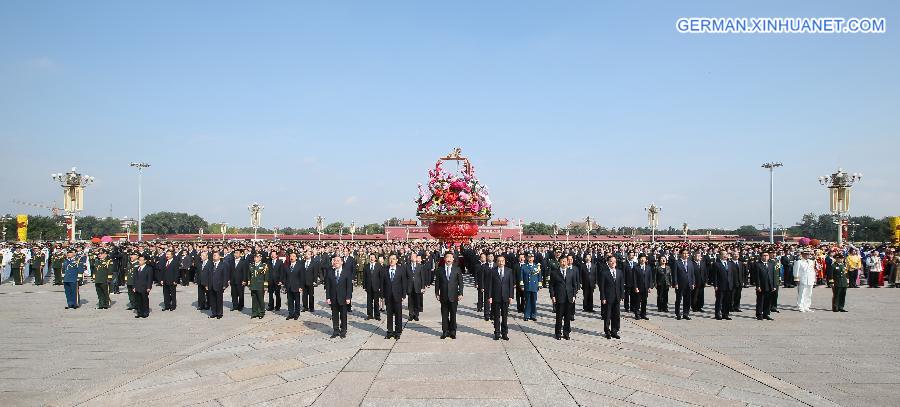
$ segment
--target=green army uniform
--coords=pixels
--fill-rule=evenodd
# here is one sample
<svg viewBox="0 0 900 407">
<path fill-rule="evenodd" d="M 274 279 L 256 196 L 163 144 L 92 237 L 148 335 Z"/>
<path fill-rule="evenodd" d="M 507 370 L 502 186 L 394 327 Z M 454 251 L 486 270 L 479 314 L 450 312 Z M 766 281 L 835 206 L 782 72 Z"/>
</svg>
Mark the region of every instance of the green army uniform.
<svg viewBox="0 0 900 407">
<path fill-rule="evenodd" d="M 98 258 L 92 262 L 95 286 L 98 300 L 98 309 L 108 309 L 110 305 L 109 286 L 112 279 L 112 261 L 108 258 L 102 260 Z"/>
<path fill-rule="evenodd" d="M 125 274 L 125 283 L 127 291 L 128 297 L 128 305 L 127 310 L 134 310 L 136 301 L 135 300 L 134 282 L 135 274 L 139 266 L 139 261 L 131 261 L 127 270 Z"/>
<path fill-rule="evenodd" d="M 53 271 L 54 279 L 53 285 L 62 285 L 63 283 L 62 267 L 65 256 L 65 251 L 61 249 L 55 249 L 51 258 L 51 267 Z"/>
<path fill-rule="evenodd" d="M 844 309 L 845 305 L 846 293 L 850 283 L 846 262 L 842 260 L 838 261 L 836 260 L 833 264 L 833 271 L 830 281 L 833 293 L 832 306 L 832 312 L 848 312 Z"/>
<path fill-rule="evenodd" d="M 269 275 L 269 269 L 266 263 L 261 262 L 250 265 L 249 272 L 250 276 L 249 281 L 249 285 L 251 293 L 252 303 L 252 317 L 262 318 L 265 314 L 265 310 L 264 293 L 268 285 Z"/>
<path fill-rule="evenodd" d="M 25 262 L 25 255 L 18 250 L 13 253 L 12 258 L 10 262 L 11 272 L 10 276 L 13 280 L 15 285 L 22 285 L 24 281 L 24 274 L 23 270 Z"/>
<path fill-rule="evenodd" d="M 44 285 L 43 272 L 45 266 L 44 253 L 39 251 L 35 254 L 33 254 L 30 265 L 31 269 L 31 273 L 34 277 L 34 285 Z"/>
</svg>

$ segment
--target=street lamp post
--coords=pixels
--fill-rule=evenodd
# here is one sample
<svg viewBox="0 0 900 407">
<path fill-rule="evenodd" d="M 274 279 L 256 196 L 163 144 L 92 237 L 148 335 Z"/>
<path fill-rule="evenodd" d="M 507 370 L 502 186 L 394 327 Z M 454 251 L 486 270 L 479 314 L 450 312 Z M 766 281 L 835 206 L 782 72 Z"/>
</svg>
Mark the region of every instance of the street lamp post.
<svg viewBox="0 0 900 407">
<path fill-rule="evenodd" d="M 74 166 L 70 171 L 64 174 L 61 173 L 51 174 L 51 178 L 59 182 L 64 191 L 64 209 L 69 219 L 69 224 L 68 237 L 70 242 L 74 242 L 76 234 L 75 229 L 76 224 L 75 222 L 76 214 L 83 210 L 83 198 L 84 188 L 94 182 L 94 178 L 90 176 L 81 174 L 77 172 Z"/>
<path fill-rule="evenodd" d="M 2 241 L 6 241 L 6 225 L 11 219 L 12 221 L 12 217 L 5 215 L 1 218 L 0 217 L 0 222 L 2 222 Z"/>
<path fill-rule="evenodd" d="M 761 168 L 767 168 L 770 172 L 770 207 L 769 232 L 770 244 L 774 244 L 774 172 L 775 168 L 781 167 L 784 165 L 779 162 L 769 162 L 762 164 Z"/>
<path fill-rule="evenodd" d="M 354 242 L 355 237 L 356 225 L 355 221 L 351 221 L 351 223 L 349 229 L 351 236 L 351 242 Z"/>
<path fill-rule="evenodd" d="M 688 242 L 688 224 L 683 222 L 682 229 L 684 236 L 685 242 Z"/>
<path fill-rule="evenodd" d="M 221 226 L 222 238 L 223 242 L 226 239 L 226 235 L 228 223 L 226 222 L 221 222 Z"/>
<path fill-rule="evenodd" d="M 315 217 L 316 223 L 316 229 L 318 236 L 318 241 L 321 241 L 321 236 L 323 232 L 324 226 L 324 220 L 325 218 L 320 215 L 319 215 Z"/>
<path fill-rule="evenodd" d="M 588 241 L 589 243 L 591 240 L 591 233 L 594 227 L 594 219 L 589 216 L 588 215 L 585 219 L 585 224 Z"/>
<path fill-rule="evenodd" d="M 838 238 L 837 242 L 839 246 L 843 246 L 843 226 L 844 216 L 850 211 L 850 193 L 852 185 L 861 179 L 862 175 L 858 173 L 848 174 L 839 167 L 838 171 L 828 176 L 823 176 L 819 178 L 820 184 L 829 188 L 830 204 L 830 211 L 835 217 L 835 221 L 838 225 Z"/>
<path fill-rule="evenodd" d="M 138 169 L 138 215 L 137 219 L 138 229 L 138 241 L 142 241 L 142 173 L 144 168 L 150 167 L 150 163 L 138 162 L 133 162 L 129 165 Z"/>
<path fill-rule="evenodd" d="M 130 242 L 130 227 L 134 225 L 136 221 L 125 216 L 126 217 L 123 217 L 120 223 L 125 230 L 126 232 L 126 241 Z"/>
<path fill-rule="evenodd" d="M 255 202 L 248 206 L 248 210 L 250 211 L 250 220 L 251 226 L 254 230 L 254 240 L 258 240 L 258 229 L 261 223 L 261 214 L 264 206 L 256 202 Z"/>
<path fill-rule="evenodd" d="M 655 243 L 655 232 L 658 227 L 659 223 L 659 214 L 662 208 L 655 205 L 655 203 L 651 202 L 650 206 L 644 209 L 648 214 L 648 224 L 651 230 L 651 243 Z"/>
</svg>

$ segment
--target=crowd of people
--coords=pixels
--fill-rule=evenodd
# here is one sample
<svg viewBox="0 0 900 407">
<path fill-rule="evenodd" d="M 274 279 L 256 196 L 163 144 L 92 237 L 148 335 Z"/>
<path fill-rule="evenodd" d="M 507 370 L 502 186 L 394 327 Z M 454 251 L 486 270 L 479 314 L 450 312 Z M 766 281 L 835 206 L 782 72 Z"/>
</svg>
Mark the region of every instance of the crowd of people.
<svg viewBox="0 0 900 407">
<path fill-rule="evenodd" d="M 81 307 L 80 288 L 87 281 L 95 286 L 98 309 L 110 309 L 110 294 L 128 293 L 127 310 L 133 310 L 135 319 L 150 316 L 149 292 L 159 286 L 163 294 L 163 312 L 178 307 L 177 286 L 195 285 L 197 309 L 208 312 L 208 318 L 222 318 L 226 290 L 232 311 L 242 311 L 249 290 L 253 318 L 264 318 L 267 311 L 281 311 L 283 294 L 287 320 L 297 320 L 302 312 L 316 312 L 316 294 L 323 295 L 333 323 L 332 337 L 345 337 L 355 291 L 365 294 L 365 320 L 386 318 L 386 338 L 399 338 L 403 329 L 403 311 L 406 304 L 406 320 L 417 321 L 430 291 L 440 304 L 443 338 L 457 338 L 456 308 L 469 290 L 475 290 L 471 300 L 484 321 L 494 321 L 494 340 L 508 339 L 507 323 L 510 310 L 521 314 L 523 321 L 538 321 L 538 291 L 549 290 L 556 339 L 569 339 L 577 302 L 587 314 L 600 310 L 605 338 L 618 338 L 621 312 L 646 320 L 648 301 L 654 298 L 657 313 L 674 312 L 676 320 L 691 320 L 690 313 L 705 312 L 710 304 L 716 320 L 731 321 L 731 314 L 743 312 L 744 298 L 754 298 L 757 320 L 773 320 L 771 312 L 779 312 L 779 289 L 798 288 L 797 310 L 810 313 L 812 286 L 825 285 L 832 289 L 832 312 L 846 312 L 846 289 L 860 287 L 863 280 L 868 287 L 900 287 L 900 258 L 889 245 L 810 248 L 792 244 L 687 242 L 675 243 L 621 242 L 553 242 L 549 243 L 478 241 L 450 249 L 436 242 L 425 242 L 153 241 L 148 242 L 82 243 L 52 242 L 0 244 L 0 261 L 4 281 L 10 284 L 63 284 L 68 310 Z M 714 298 L 705 298 L 706 286 L 713 287 Z M 670 291 L 674 292 L 674 306 L 670 312 Z"/>
</svg>

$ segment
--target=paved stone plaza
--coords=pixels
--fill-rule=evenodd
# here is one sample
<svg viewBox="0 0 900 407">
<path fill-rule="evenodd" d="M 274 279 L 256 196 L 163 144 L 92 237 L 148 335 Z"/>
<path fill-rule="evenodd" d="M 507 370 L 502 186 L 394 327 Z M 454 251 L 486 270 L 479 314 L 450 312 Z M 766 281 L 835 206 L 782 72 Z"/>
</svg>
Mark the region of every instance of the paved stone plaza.
<svg viewBox="0 0 900 407">
<path fill-rule="evenodd" d="M 319 291 L 320 307 L 315 314 L 303 313 L 299 321 L 287 321 L 271 312 L 262 320 L 250 320 L 249 294 L 244 314 L 226 311 L 223 320 L 211 320 L 193 308 L 197 289 L 179 287 L 177 312 L 160 312 L 161 289 L 152 291 L 150 318 L 137 320 L 126 309 L 126 294 L 114 295 L 112 310 L 97 310 L 92 285 L 82 286 L 84 307 L 67 311 L 61 286 L 4 286 L 0 287 L 0 405 L 85 405 L 96 406 L 149 405 L 171 407 L 183 405 L 230 406 L 262 405 L 307 406 L 530 406 L 687 406 L 897 405 L 896 390 L 900 384 L 900 360 L 898 356 L 900 289 L 851 289 L 848 295 L 849 314 L 831 313 L 829 289 L 815 288 L 812 314 L 794 312 L 795 291 L 782 288 L 780 302 L 784 305 L 775 322 L 754 320 L 751 290 L 744 291 L 745 311 L 728 322 L 711 319 L 712 306 L 689 321 L 676 321 L 673 316 L 649 312 L 650 321 L 636 321 L 623 315 L 622 341 L 604 339 L 599 314 L 577 313 L 571 341 L 553 339 L 553 321 L 546 291 L 541 291 L 539 322 L 510 319 L 510 341 L 492 341 L 492 325 L 477 317 L 471 286 L 459 309 L 459 334 L 457 340 L 440 340 L 440 317 L 434 296 L 427 296 L 420 322 L 407 323 L 400 341 L 384 340 L 383 322 L 363 320 L 365 294 L 357 289 L 347 339 L 329 339 L 331 324 Z"/>
</svg>

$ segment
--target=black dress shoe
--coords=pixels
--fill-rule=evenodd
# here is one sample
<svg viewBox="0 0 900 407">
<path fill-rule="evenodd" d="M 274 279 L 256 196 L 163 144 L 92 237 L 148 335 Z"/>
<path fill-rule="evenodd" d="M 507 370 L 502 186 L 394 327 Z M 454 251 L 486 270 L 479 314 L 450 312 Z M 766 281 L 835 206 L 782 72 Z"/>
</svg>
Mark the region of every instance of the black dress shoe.
<svg viewBox="0 0 900 407">
<path fill-rule="evenodd" d="M 346 338 L 346 333 L 342 333 L 339 335 L 342 339 Z"/>
<path fill-rule="evenodd" d="M 371 317 L 367 316 L 366 316 L 365 320 L 367 321 L 371 319 Z"/>
<path fill-rule="evenodd" d="M 499 336 L 495 334 L 493 337 L 493 340 L 497 341 L 499 340 Z"/>
<path fill-rule="evenodd" d="M 560 340 L 561 338 L 559 334 L 555 334 L 554 336 L 555 340 Z"/>
<path fill-rule="evenodd" d="M 676 314 L 676 318 L 677 320 L 681 320 L 682 318 L 681 316 Z"/>
<path fill-rule="evenodd" d="M 456 339 L 456 335 L 457 334 L 453 333 L 449 335 L 450 338 L 455 340 Z"/>
<path fill-rule="evenodd" d="M 135 315 L 134 318 L 140 318 L 143 316 L 137 315 Z"/>
<path fill-rule="evenodd" d="M 440 337 L 440 339 L 444 339 L 448 336 L 446 334 L 442 334 Z"/>
<path fill-rule="evenodd" d="M 69 309 L 71 307 L 66 306 L 65 309 Z"/>
<path fill-rule="evenodd" d="M 642 319 L 646 320 L 650 320 L 649 319 L 647 316 L 642 316 Z"/>
<path fill-rule="evenodd" d="M 716 315 L 715 320 L 721 320 L 722 318 L 721 316 L 717 316 Z"/>
<path fill-rule="evenodd" d="M 611 335 L 609 333 L 605 333 L 607 334 L 604 334 L 605 338 L 607 339 L 611 339 Z"/>
<path fill-rule="evenodd" d="M 332 333 L 330 337 L 331 339 L 332 337 L 332 339 L 337 337 L 339 335 L 336 333 Z"/>
<path fill-rule="evenodd" d="M 691 320 L 692 319 L 688 316 L 684 316 L 683 319 L 687 320 Z"/>
<path fill-rule="evenodd" d="M 779 310 L 775 309 L 771 310 L 771 312 L 779 313 Z"/>
<path fill-rule="evenodd" d="M 400 338 L 400 334 L 395 334 L 394 337 L 395 340 L 399 340 Z"/>
<path fill-rule="evenodd" d="M 725 316 L 727 317 L 722 318 L 725 320 L 730 320 L 728 321 L 732 320 L 732 318 Z"/>
<path fill-rule="evenodd" d="M 840 309 L 839 312 L 848 312 L 848 311 L 844 309 Z"/>
<path fill-rule="evenodd" d="M 616 333 L 611 334 L 612 338 L 617 339 L 621 339 L 619 335 Z"/>
<path fill-rule="evenodd" d="M 393 336 L 393 334 L 389 333 L 385 335 L 385 339 L 391 339 Z"/>
<path fill-rule="evenodd" d="M 266 307 L 267 311 L 271 311 L 275 310 L 271 307 L 267 307 L 267 309 Z"/>
<path fill-rule="evenodd" d="M 774 319 L 769 316 L 765 316 L 764 319 L 768 320 L 772 320 Z"/>
<path fill-rule="evenodd" d="M 510 340 L 508 339 L 510 338 L 506 335 L 503 335 L 501 338 L 506 341 Z"/>
<path fill-rule="evenodd" d="M 218 319 L 221 319 L 222 317 L 222 315 L 219 315 L 215 317 Z"/>
</svg>

